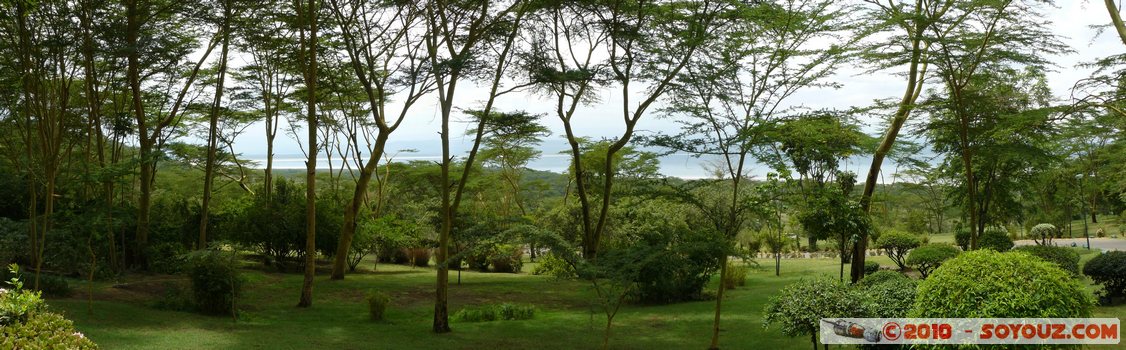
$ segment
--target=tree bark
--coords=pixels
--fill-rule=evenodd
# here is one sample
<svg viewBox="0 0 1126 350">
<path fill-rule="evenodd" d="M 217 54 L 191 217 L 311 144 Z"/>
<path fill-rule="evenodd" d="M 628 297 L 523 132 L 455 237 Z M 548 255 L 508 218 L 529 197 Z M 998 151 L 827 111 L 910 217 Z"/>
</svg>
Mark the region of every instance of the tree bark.
<svg viewBox="0 0 1126 350">
<path fill-rule="evenodd" d="M 1113 0 L 1104 0 L 1105 4 L 1110 16 L 1113 25 L 1123 44 L 1126 44 L 1126 27 L 1120 14 L 1119 10 Z"/>
<path fill-rule="evenodd" d="M 318 120 L 316 112 L 317 94 L 317 21 L 318 15 L 317 0 L 310 0 L 307 5 L 302 4 L 303 0 L 299 0 L 297 4 L 298 16 L 308 22 L 309 30 L 308 40 L 306 41 L 303 22 L 301 35 L 302 47 L 299 52 L 307 93 L 307 107 L 308 151 L 306 165 L 306 240 L 304 265 L 304 278 L 298 307 L 308 307 L 312 305 L 312 292 L 316 266 L 316 239 L 316 169 Z"/>
<path fill-rule="evenodd" d="M 207 237 L 209 225 L 209 214 L 217 155 L 218 143 L 218 123 L 226 73 L 230 31 L 231 10 L 229 1 L 223 1 L 224 10 L 223 34 L 216 89 L 209 119 L 209 128 L 207 156 L 200 213 L 200 233 L 196 249 L 205 249 L 207 245 Z"/>
</svg>

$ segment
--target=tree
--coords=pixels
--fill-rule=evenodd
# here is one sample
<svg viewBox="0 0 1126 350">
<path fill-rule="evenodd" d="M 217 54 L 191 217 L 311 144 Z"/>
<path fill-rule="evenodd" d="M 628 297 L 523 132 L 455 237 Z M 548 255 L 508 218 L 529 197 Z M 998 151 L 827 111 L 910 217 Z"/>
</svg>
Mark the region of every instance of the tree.
<svg viewBox="0 0 1126 350">
<path fill-rule="evenodd" d="M 304 278 L 298 307 L 308 307 L 312 305 L 312 289 L 316 266 L 316 190 L 317 135 L 318 127 L 317 100 L 318 54 L 319 50 L 318 35 L 318 20 L 320 13 L 318 0 L 299 0 L 293 3 L 297 15 L 298 37 L 299 48 L 298 53 L 298 65 L 302 73 L 306 94 L 308 148 L 306 166 L 306 240 L 304 264 Z"/>
<path fill-rule="evenodd" d="M 726 212 L 711 213 L 725 218 L 714 228 L 729 240 L 740 231 L 746 211 L 741 185 L 748 175 L 747 162 L 752 151 L 767 144 L 767 128 L 776 120 L 796 111 L 784 105 L 794 93 L 811 88 L 837 86 L 825 79 L 848 57 L 849 38 L 844 45 L 817 46 L 814 42 L 825 39 L 839 39 L 838 35 L 853 25 L 845 14 L 850 7 L 834 7 L 831 1 L 788 0 L 776 3 L 762 2 L 732 4 L 725 20 L 717 23 L 714 36 L 722 39 L 709 41 L 678 75 L 676 85 L 670 89 L 669 107 L 665 109 L 668 117 L 676 119 L 681 126 L 680 134 L 657 136 L 650 143 L 699 156 L 717 157 L 722 178 L 730 182 L 729 204 L 724 206 Z M 724 290 L 720 288 L 717 294 L 711 349 L 718 349 L 719 325 Z M 728 256 L 721 256 L 720 278 L 726 277 Z"/>
<path fill-rule="evenodd" d="M 904 270 L 906 266 L 904 260 L 908 252 L 920 245 L 920 241 L 913 235 L 896 231 L 882 234 L 877 242 L 880 249 L 884 249 L 888 257 L 898 266 L 900 270 Z"/>
<path fill-rule="evenodd" d="M 229 0 L 221 0 L 222 16 L 220 32 L 222 39 L 216 79 L 214 98 L 209 117 L 207 144 L 207 154 L 204 177 L 202 200 L 200 211 L 200 227 L 199 240 L 196 246 L 197 249 L 206 249 L 210 204 L 212 196 L 212 189 L 216 163 L 216 156 L 219 145 L 218 137 L 219 131 L 219 119 L 224 89 L 224 85 L 228 67 L 228 56 L 231 33 L 231 28 L 230 24 L 233 19 L 232 5 Z"/>
<path fill-rule="evenodd" d="M 371 121 L 356 122 L 360 130 L 351 129 L 347 135 L 360 171 L 352 197 L 344 209 L 344 222 L 333 265 L 332 279 L 343 279 L 348 255 L 357 227 L 357 215 L 368 199 L 369 185 L 385 152 L 386 143 L 392 133 L 399 127 L 411 108 L 422 96 L 433 91 L 433 82 L 426 60 L 421 57 L 424 41 L 418 31 L 423 23 L 422 10 L 408 3 L 374 3 L 355 1 L 331 0 L 329 4 L 338 23 L 351 69 L 359 82 L 371 116 Z M 388 115 L 388 106 L 396 95 L 402 95 L 402 104 L 397 114 Z M 374 128 L 374 144 L 370 140 L 372 124 Z M 362 152 L 368 152 L 368 159 L 363 161 Z M 373 215 L 380 216 L 376 210 Z M 367 144 L 361 147 L 361 141 Z"/>
<path fill-rule="evenodd" d="M 450 332 L 448 316 L 448 273 L 450 233 L 454 224 L 463 193 L 483 137 L 486 118 L 476 118 L 477 131 L 457 181 L 451 181 L 451 168 L 454 162 L 450 152 L 450 127 L 454 97 L 459 82 L 475 78 L 472 74 L 477 70 L 488 72 L 484 77 L 475 77 L 486 82 L 489 92 L 483 108 L 469 112 L 471 116 L 488 116 L 492 114 L 496 98 L 522 87 L 516 86 L 504 88 L 502 82 L 511 64 L 510 60 L 515 50 L 515 41 L 527 13 L 532 10 L 529 3 L 522 1 L 507 3 L 488 1 L 472 3 L 429 1 L 423 4 L 427 28 L 425 46 L 430 64 L 433 68 L 442 122 L 441 135 L 443 153 L 441 165 L 441 212 L 442 218 L 437 259 L 438 264 L 433 331 L 437 333 Z M 491 71 L 483 67 L 494 67 Z"/>
</svg>

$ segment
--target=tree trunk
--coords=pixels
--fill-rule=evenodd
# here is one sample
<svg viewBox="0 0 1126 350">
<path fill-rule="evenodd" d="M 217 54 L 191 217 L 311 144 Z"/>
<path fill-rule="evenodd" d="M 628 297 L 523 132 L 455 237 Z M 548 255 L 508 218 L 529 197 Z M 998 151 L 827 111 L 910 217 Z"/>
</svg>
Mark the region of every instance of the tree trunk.
<svg viewBox="0 0 1126 350">
<path fill-rule="evenodd" d="M 1108 11 L 1114 27 L 1120 38 L 1125 45 L 1126 43 L 1126 25 L 1121 17 L 1119 10 L 1116 6 L 1114 0 L 1104 0 L 1106 7 Z"/>
<path fill-rule="evenodd" d="M 708 350 L 719 350 L 719 344 L 718 346 L 719 339 L 720 327 L 722 303 L 726 287 L 725 283 L 725 279 L 728 273 L 727 264 L 728 257 L 725 251 L 720 260 L 721 265 L 719 287 L 717 291 L 714 314 L 714 318 L 711 343 Z"/>
<path fill-rule="evenodd" d="M 307 100 L 308 157 L 306 163 L 306 238 L 304 278 L 298 307 L 309 307 L 312 303 L 312 291 L 316 265 L 316 247 L 315 243 L 316 231 L 316 170 L 318 119 L 316 114 L 317 88 L 317 0 L 309 0 L 308 6 L 301 4 L 302 0 L 297 3 L 298 15 L 309 22 L 309 36 L 306 42 L 302 29 L 300 60 L 304 66 L 304 82 L 308 91 Z"/>
<path fill-rule="evenodd" d="M 358 211 L 367 199 L 367 191 L 370 181 L 378 167 L 379 161 L 384 151 L 389 132 L 381 127 L 376 140 L 374 151 L 370 154 L 368 162 L 364 166 L 357 181 L 352 199 L 345 209 L 343 227 L 336 251 L 331 278 L 335 280 L 344 279 L 347 257 L 356 231 Z"/>
<path fill-rule="evenodd" d="M 224 84 L 227 67 L 227 61 L 230 32 L 229 24 L 231 15 L 230 3 L 224 1 L 223 5 L 224 9 L 223 38 L 219 64 L 219 68 L 215 94 L 209 120 L 209 128 L 207 156 L 204 178 L 202 201 L 200 211 L 200 233 L 196 249 L 205 249 L 207 245 L 207 236 L 209 224 L 209 214 L 217 155 L 218 141 L 218 123 L 224 88 Z"/>
</svg>

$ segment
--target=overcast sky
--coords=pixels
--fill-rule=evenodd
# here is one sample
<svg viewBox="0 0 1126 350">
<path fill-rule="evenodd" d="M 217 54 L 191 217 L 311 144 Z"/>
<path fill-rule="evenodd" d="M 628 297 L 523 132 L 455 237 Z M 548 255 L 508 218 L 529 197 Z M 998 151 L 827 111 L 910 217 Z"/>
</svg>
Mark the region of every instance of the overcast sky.
<svg viewBox="0 0 1126 350">
<path fill-rule="evenodd" d="M 1112 32 L 1096 36 L 1097 31 L 1090 26 L 1109 24 L 1109 17 L 1101 1 L 1063 0 L 1057 3 L 1058 8 L 1049 10 L 1050 26 L 1076 53 L 1050 58 L 1057 65 L 1048 75 L 1050 86 L 1057 97 L 1064 99 L 1069 96 L 1071 86 L 1078 80 L 1088 76 L 1090 71 L 1075 66 L 1080 63 L 1123 52 L 1126 47 L 1117 42 Z M 857 68 L 845 66 L 834 79 L 844 86 L 840 89 L 808 90 L 793 96 L 792 103 L 813 108 L 843 108 L 870 105 L 874 100 L 900 96 L 905 83 L 891 71 L 862 75 Z M 418 156 L 433 156 L 441 153 L 438 131 L 441 122 L 439 113 L 434 106 L 438 97 L 432 96 L 427 98 L 432 103 L 416 106 L 389 141 L 388 151 L 409 148 L 419 150 Z M 573 122 L 576 134 L 596 138 L 618 136 L 624 128 L 621 117 L 621 98 L 619 89 L 607 89 L 600 92 L 602 102 L 596 105 L 582 107 L 577 113 Z M 566 148 L 562 140 L 562 124 L 552 113 L 552 102 L 541 97 L 526 93 L 512 93 L 498 100 L 499 110 L 519 110 L 549 114 L 542 121 L 555 133 L 544 143 L 544 154 L 553 154 Z M 253 125 L 236 142 L 236 151 L 251 159 L 263 159 L 266 152 L 262 125 Z M 485 90 L 463 84 L 456 95 L 455 107 L 471 108 L 479 106 L 486 94 Z M 655 113 L 649 113 L 637 125 L 642 132 L 658 131 L 674 132 L 677 126 L 671 121 L 658 118 Z M 275 155 L 282 157 L 298 155 L 302 153 L 298 142 L 288 137 L 279 137 L 276 141 Z M 464 153 L 471 139 L 461 136 L 466 127 L 462 122 L 454 127 L 455 154 Z M 865 129 L 869 134 L 878 135 L 884 129 L 875 115 L 863 121 L 869 124 Z"/>
</svg>

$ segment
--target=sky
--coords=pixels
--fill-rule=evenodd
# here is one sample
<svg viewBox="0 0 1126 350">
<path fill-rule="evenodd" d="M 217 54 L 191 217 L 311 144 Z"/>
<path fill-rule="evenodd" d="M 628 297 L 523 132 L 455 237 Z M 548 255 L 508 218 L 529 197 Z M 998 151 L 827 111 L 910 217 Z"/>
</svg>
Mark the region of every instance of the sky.
<svg viewBox="0 0 1126 350">
<path fill-rule="evenodd" d="M 1059 99 L 1066 100 L 1074 83 L 1090 75 L 1090 70 L 1078 67 L 1077 64 L 1120 53 L 1126 49 L 1111 32 L 1100 34 L 1092 26 L 1108 25 L 1109 17 L 1101 1 L 1077 0 L 1057 1 L 1056 8 L 1047 9 L 1049 26 L 1075 53 L 1050 57 L 1055 66 L 1048 74 L 1049 86 Z M 893 70 L 864 75 L 860 67 L 845 65 L 832 79 L 843 86 L 839 89 L 811 89 L 800 92 L 791 98 L 792 104 L 813 108 L 845 108 L 870 105 L 873 101 L 901 95 L 905 83 Z M 442 122 L 436 105 L 437 95 L 423 97 L 431 102 L 415 106 L 389 141 L 388 152 L 413 148 L 417 153 L 400 153 L 396 160 L 418 159 L 440 160 L 441 146 L 438 131 Z M 499 109 L 507 111 L 521 110 L 547 114 L 541 121 L 554 133 L 545 140 L 542 147 L 544 158 L 528 166 L 540 170 L 563 171 L 566 167 L 566 157 L 558 153 L 567 149 L 562 130 L 562 124 L 552 111 L 552 102 L 541 96 L 517 92 L 502 97 L 496 102 Z M 621 115 L 622 97 L 619 89 L 612 88 L 599 91 L 600 104 L 580 107 L 573 122 L 575 134 L 592 138 L 617 137 L 625 129 Z M 691 178 L 706 177 L 708 173 L 702 165 L 702 161 L 683 156 L 674 156 L 662 159 L 661 170 L 665 175 Z M 264 125 L 258 124 L 250 127 L 235 143 L 235 151 L 252 160 L 265 159 Z M 275 157 L 279 160 L 276 166 L 280 168 L 303 168 L 302 144 L 287 136 L 275 140 Z M 660 117 L 650 107 L 650 112 L 641 119 L 637 126 L 639 133 L 665 132 L 672 133 L 679 129 L 675 121 Z M 482 105 L 487 93 L 486 89 L 463 84 L 455 96 L 455 107 L 473 108 Z M 464 154 L 471 144 L 471 137 L 463 136 L 468 124 L 461 122 L 451 124 L 453 154 Z M 866 133 L 877 136 L 883 132 L 882 120 L 887 116 L 873 116 L 861 118 Z M 858 157 L 847 160 L 843 167 L 863 175 L 871 158 Z M 762 177 L 768 169 L 757 164 L 751 174 Z"/>
</svg>

